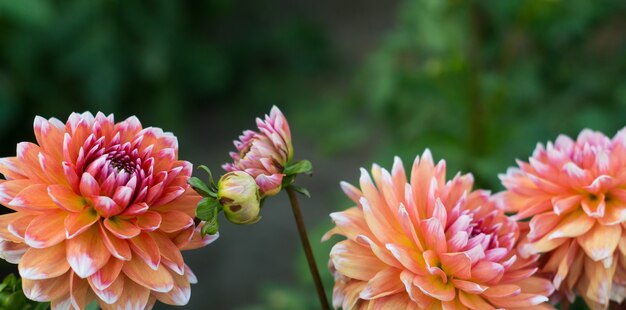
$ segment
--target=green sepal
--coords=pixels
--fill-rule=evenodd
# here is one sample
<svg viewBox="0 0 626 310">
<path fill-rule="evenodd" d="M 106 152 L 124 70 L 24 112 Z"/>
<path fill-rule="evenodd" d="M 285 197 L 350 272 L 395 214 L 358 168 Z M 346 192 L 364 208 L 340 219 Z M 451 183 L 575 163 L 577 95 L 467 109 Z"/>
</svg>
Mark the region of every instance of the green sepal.
<svg viewBox="0 0 626 310">
<path fill-rule="evenodd" d="M 294 175 L 303 173 L 308 174 L 312 174 L 313 167 L 311 162 L 307 160 L 303 160 L 296 162 L 287 166 L 283 171 L 284 174 L 289 176 L 290 175 Z"/>
<path fill-rule="evenodd" d="M 209 176 L 209 183 L 212 189 L 216 189 L 217 188 L 214 182 L 214 180 L 212 174 L 212 173 L 208 167 L 204 165 L 199 165 L 198 168 L 204 170 Z"/>
<path fill-rule="evenodd" d="M 217 233 L 219 228 L 218 213 L 222 210 L 222 206 L 216 199 L 209 197 L 204 197 L 198 204 L 196 210 L 196 217 L 197 217 L 205 222 L 201 230 L 202 237 L 208 234 L 213 235 Z"/>
<path fill-rule="evenodd" d="M 215 199 L 211 197 L 204 197 L 198 204 L 196 208 L 196 217 L 204 221 L 210 221 L 213 217 L 217 217 L 217 215 L 221 209 L 221 204 Z"/>
<path fill-rule="evenodd" d="M 217 197 L 217 193 L 207 186 L 203 181 L 196 177 L 193 177 L 189 178 L 188 183 L 196 192 L 204 197 L 211 197 L 215 198 Z"/>
<path fill-rule="evenodd" d="M 216 216 L 210 221 L 206 221 L 203 226 L 201 230 L 201 234 L 203 238 L 207 234 L 211 235 L 215 235 L 218 232 L 219 228 L 219 224 L 217 216 Z"/>
<path fill-rule="evenodd" d="M 310 192 L 306 188 L 294 185 L 291 185 L 290 188 L 299 193 L 309 198 L 311 198 Z"/>
</svg>

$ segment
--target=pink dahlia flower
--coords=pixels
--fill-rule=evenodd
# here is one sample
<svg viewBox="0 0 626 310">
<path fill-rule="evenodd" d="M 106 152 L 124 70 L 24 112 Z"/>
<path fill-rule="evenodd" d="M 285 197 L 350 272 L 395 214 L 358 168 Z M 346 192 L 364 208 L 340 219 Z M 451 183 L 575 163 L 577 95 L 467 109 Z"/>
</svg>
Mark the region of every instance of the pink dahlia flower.
<svg viewBox="0 0 626 310">
<path fill-rule="evenodd" d="M 401 161 L 396 157 L 391 173 L 374 164 L 372 171 L 374 182 L 366 171 L 362 170 L 359 189 L 346 183 L 341 184 L 344 191 L 358 206 L 330 215 L 336 225 L 324 238 L 337 233 L 348 239 L 335 244 L 331 251 L 329 264 L 335 277 L 333 296 L 333 307 L 347 309 L 487 309 L 504 308 L 509 309 L 550 308 L 544 303 L 553 290 L 550 281 L 532 276 L 537 269 L 534 264 L 538 256 L 523 260 L 516 254 L 515 247 L 519 234 L 519 225 L 496 208 L 488 192 L 480 190 L 472 191 L 473 179 L 471 175 L 458 175 L 446 182 L 444 160 L 434 165 L 430 152 L 426 151 L 414 161 L 409 183 Z"/>
<path fill-rule="evenodd" d="M 234 144 L 238 152 L 231 152 L 230 155 L 234 161 L 222 166 L 227 171 L 244 171 L 252 176 L 255 180 L 261 191 L 264 196 L 269 196 L 277 194 L 281 188 L 282 180 L 284 176 L 283 170 L 291 160 L 293 152 L 290 129 L 286 119 L 280 110 L 275 105 L 270 112 L 270 116 L 266 115 L 264 121 L 257 117 L 256 122 L 258 127 L 258 131 L 246 130 Z"/>
<path fill-rule="evenodd" d="M 532 218 L 530 222 L 530 232 L 520 248 L 521 254 L 528 255 L 546 252 L 545 262 L 542 266 L 543 271 L 553 275 L 554 285 L 572 301 L 579 293 L 593 309 L 608 307 L 610 299 L 621 303 L 626 295 L 626 235 L 624 230 L 626 219 L 626 130 L 622 129 L 612 140 L 601 133 L 588 130 L 582 131 L 575 142 L 567 136 L 560 135 L 554 144 L 548 142 L 545 147 L 539 144 L 528 162 L 518 161 L 519 168 L 510 168 L 506 175 L 500 175 L 507 192 L 500 193 L 502 208 L 515 213 L 518 219 Z"/>
<path fill-rule="evenodd" d="M 157 128 L 143 128 L 135 116 L 116 124 L 112 115 L 71 114 L 66 124 L 54 118 L 49 121 L 37 116 L 33 125 L 38 144 L 23 142 L 17 145 L 17 157 L 0 158 L 0 171 L 7 180 L 0 180 L 0 203 L 16 212 L 0 216 L 0 255 L 12 263 L 17 263 L 26 296 L 35 301 L 51 301 L 53 309 L 82 308 L 95 299 L 103 309 L 150 309 L 156 300 L 173 305 L 185 305 L 190 298 L 190 283 L 195 283 L 196 279 L 184 262 L 180 251 L 200 247 L 207 244 L 217 237 L 200 238 L 200 227 L 194 225 L 194 211 L 199 198 L 186 184 L 193 168 L 189 162 L 177 160 L 178 146 L 176 137 Z"/>
</svg>

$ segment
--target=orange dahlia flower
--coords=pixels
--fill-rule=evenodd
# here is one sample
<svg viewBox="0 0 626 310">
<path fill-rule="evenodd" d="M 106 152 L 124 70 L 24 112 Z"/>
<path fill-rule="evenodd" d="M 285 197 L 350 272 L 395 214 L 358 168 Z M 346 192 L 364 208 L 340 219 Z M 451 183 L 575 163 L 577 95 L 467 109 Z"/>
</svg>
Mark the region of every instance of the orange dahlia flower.
<svg viewBox="0 0 626 310">
<path fill-rule="evenodd" d="M 0 256 L 13 263 L 17 263 L 26 296 L 35 301 L 51 301 L 53 309 L 83 308 L 95 299 L 103 309 L 150 309 L 157 299 L 167 304 L 184 305 L 190 298 L 190 283 L 195 283 L 196 279 L 184 262 L 180 251 L 200 247 L 214 240 L 216 236 L 200 237 L 200 227 L 194 224 L 194 209 L 200 198 L 186 184 L 193 168 L 189 162 L 178 160 L 178 146 L 176 137 L 157 128 L 143 128 L 135 116 L 116 124 L 112 115 L 71 114 L 66 124 L 54 118 L 47 120 L 37 116 L 33 125 L 38 144 L 23 142 L 17 145 L 17 157 L 0 158 L 0 171 L 7 180 L 0 180 L 0 203 L 16 212 L 0 216 Z"/>
<path fill-rule="evenodd" d="M 518 161 L 519 168 L 510 168 L 506 174 L 500 176 L 507 191 L 500 193 L 502 207 L 508 211 L 517 212 L 517 219 L 531 218 L 529 234 L 520 246 L 520 252 L 525 255 L 546 253 L 545 263 L 541 265 L 544 272 L 552 274 L 555 287 L 572 301 L 579 293 L 593 309 L 607 308 L 610 300 L 622 302 L 626 296 L 626 236 L 623 229 L 626 225 L 626 130 L 619 131 L 614 138 L 610 139 L 601 133 L 584 129 L 575 141 L 566 136 L 560 135 L 554 144 L 548 142 L 545 147 L 539 144 L 528 162 Z"/>
<path fill-rule="evenodd" d="M 496 208 L 488 192 L 480 190 L 472 191 L 473 179 L 471 175 L 458 175 L 446 182 L 444 160 L 434 165 L 430 152 L 426 151 L 414 161 L 409 184 L 401 161 L 397 157 L 390 173 L 374 164 L 372 171 L 374 182 L 366 171 L 362 170 L 359 189 L 346 183 L 341 184 L 344 191 L 358 206 L 330 215 L 336 225 L 324 238 L 337 233 L 348 239 L 335 244 L 331 251 L 329 265 L 336 278 L 333 296 L 333 307 L 372 309 L 487 309 L 504 308 L 509 309 L 548 308 L 544 303 L 553 290 L 550 281 L 534 276 L 536 256 L 523 260 L 514 252 L 520 230 L 517 224 Z"/>
</svg>

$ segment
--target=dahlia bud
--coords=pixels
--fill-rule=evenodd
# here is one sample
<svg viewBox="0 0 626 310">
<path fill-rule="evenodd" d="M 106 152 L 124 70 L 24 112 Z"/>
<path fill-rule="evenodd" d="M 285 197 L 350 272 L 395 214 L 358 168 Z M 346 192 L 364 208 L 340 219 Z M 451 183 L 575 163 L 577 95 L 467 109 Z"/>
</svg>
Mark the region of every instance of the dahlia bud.
<svg viewBox="0 0 626 310">
<path fill-rule="evenodd" d="M 237 224 L 252 224 L 257 222 L 260 218 L 260 199 L 259 188 L 256 183 L 254 178 L 250 175 L 241 171 L 235 171 L 224 174 L 220 179 L 218 183 L 218 187 L 217 200 L 222 204 L 225 215 L 230 222 Z"/>
</svg>

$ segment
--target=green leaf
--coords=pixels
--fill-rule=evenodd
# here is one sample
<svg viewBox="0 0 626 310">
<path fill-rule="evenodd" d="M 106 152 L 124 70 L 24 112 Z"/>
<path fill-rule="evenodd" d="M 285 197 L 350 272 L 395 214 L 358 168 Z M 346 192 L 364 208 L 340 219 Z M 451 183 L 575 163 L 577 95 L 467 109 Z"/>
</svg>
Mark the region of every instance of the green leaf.
<svg viewBox="0 0 626 310">
<path fill-rule="evenodd" d="M 198 204 L 196 210 L 196 217 L 204 221 L 210 221 L 213 217 L 217 217 L 217 215 L 221 207 L 220 203 L 216 199 L 209 197 L 204 197 Z"/>
<path fill-rule="evenodd" d="M 216 188 L 212 174 L 212 173 L 208 167 L 204 165 L 200 165 L 199 164 L 198 169 L 202 169 L 202 170 L 206 171 L 209 176 L 209 183 L 211 187 L 215 189 Z"/>
<path fill-rule="evenodd" d="M 305 188 L 303 187 L 292 185 L 289 187 L 291 188 L 295 191 L 309 198 L 311 198 L 310 192 Z"/>
<path fill-rule="evenodd" d="M 201 235 L 204 237 L 206 234 L 213 235 L 217 233 L 219 229 L 219 226 L 218 217 L 216 216 L 210 221 L 205 222 L 201 230 Z"/>
<path fill-rule="evenodd" d="M 306 160 L 302 160 L 302 161 L 297 162 L 290 165 L 285 168 L 283 172 L 287 175 L 292 175 L 304 173 L 308 174 L 312 174 L 312 168 L 313 170 L 312 164 L 310 161 Z"/>
<path fill-rule="evenodd" d="M 214 190 L 213 190 L 206 185 L 203 181 L 196 177 L 192 177 L 190 178 L 189 178 L 188 182 L 193 189 L 201 195 L 205 197 L 212 197 L 216 199 L 217 195 Z"/>
</svg>

